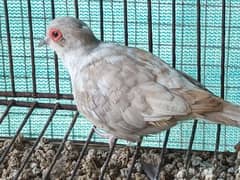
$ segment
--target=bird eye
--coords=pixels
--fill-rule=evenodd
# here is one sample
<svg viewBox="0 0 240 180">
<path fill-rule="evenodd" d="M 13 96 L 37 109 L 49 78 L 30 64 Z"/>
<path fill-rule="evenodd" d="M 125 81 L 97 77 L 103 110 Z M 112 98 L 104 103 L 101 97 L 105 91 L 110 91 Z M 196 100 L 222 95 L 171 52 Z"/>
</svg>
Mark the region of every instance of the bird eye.
<svg viewBox="0 0 240 180">
<path fill-rule="evenodd" d="M 59 34 L 57 33 L 59 32 L 54 31 L 52 34 L 54 38 L 57 38 Z"/>
<path fill-rule="evenodd" d="M 49 34 L 50 38 L 54 41 L 56 42 L 62 39 L 62 34 L 60 30 L 53 28 L 51 30 L 50 28 Z"/>
</svg>

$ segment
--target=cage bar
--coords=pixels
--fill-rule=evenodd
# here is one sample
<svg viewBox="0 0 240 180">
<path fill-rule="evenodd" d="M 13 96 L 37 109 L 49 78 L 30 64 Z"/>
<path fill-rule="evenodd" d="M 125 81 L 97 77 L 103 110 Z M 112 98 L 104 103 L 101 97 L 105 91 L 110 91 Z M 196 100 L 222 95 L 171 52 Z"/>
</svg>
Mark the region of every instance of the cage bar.
<svg viewBox="0 0 240 180">
<path fill-rule="evenodd" d="M 7 155 L 14 143 L 16 139 L 25 125 L 28 120 L 28 118 L 29 118 L 36 107 L 37 103 L 35 101 L 33 104 L 32 102 L 28 112 L 25 117 L 21 124 L 16 132 L 16 133 L 12 139 L 10 143 L 6 149 L 3 153 L 0 159 L 0 163 L 1 165 L 4 161 Z"/>
<path fill-rule="evenodd" d="M 29 30 L 30 46 L 31 55 L 31 59 L 32 75 L 32 80 L 33 90 L 32 88 L 33 92 L 33 97 L 37 96 L 36 95 L 37 90 L 36 90 L 37 88 L 36 81 L 35 64 L 35 57 L 34 50 L 33 33 L 32 22 L 31 5 L 31 1 L 29 0 L 27 0 L 28 10 L 28 14 Z"/>
<path fill-rule="evenodd" d="M 110 150 L 106 159 L 101 169 L 101 173 L 99 177 L 99 180 L 104 180 L 104 175 L 106 171 L 108 164 L 114 151 L 114 149 L 116 145 L 117 139 L 115 138 L 113 142 L 113 144 L 110 148 Z"/>
<path fill-rule="evenodd" d="M 127 0 L 125 0 L 123 1 L 124 11 L 124 41 L 126 46 L 128 46 L 128 19 L 127 15 L 128 17 L 127 10 Z"/>
<path fill-rule="evenodd" d="M 192 128 L 192 132 L 190 137 L 189 146 L 187 151 L 185 160 L 184 165 L 185 163 L 185 167 L 188 171 L 189 167 L 189 165 L 191 164 L 189 164 L 191 156 L 192 148 L 193 143 L 196 132 L 197 125 L 198 121 L 196 120 L 194 120 Z"/>
<path fill-rule="evenodd" d="M 55 94 L 55 98 L 59 99 L 60 98 L 60 94 L 59 81 L 59 76 L 58 61 L 58 57 L 56 53 L 54 51 L 54 62 L 55 78 L 55 88 L 56 92 Z M 52 18 L 55 19 L 55 4 L 54 0 L 51 0 L 51 10 Z"/>
<path fill-rule="evenodd" d="M 30 48 L 31 53 L 30 54 L 32 69 L 32 92 L 16 92 L 15 86 L 15 82 L 17 82 L 17 74 L 14 74 L 13 53 L 12 45 L 13 41 L 10 29 L 10 22 L 8 12 L 9 9 L 7 0 L 3 1 L 5 13 L 6 33 L 9 63 L 10 65 L 10 75 L 11 91 L 1 91 L 0 96 L 7 98 L 3 99 L 0 99 L 0 105 L 5 105 L 6 107 L 0 119 L 0 125 L 13 106 L 22 107 L 30 107 L 16 133 L 3 153 L 0 159 L 0 164 L 4 162 L 8 154 L 15 144 L 17 137 L 21 132 L 35 108 L 44 108 L 51 109 L 52 111 L 38 137 L 33 140 L 33 145 L 30 151 L 27 155 L 16 174 L 15 179 L 18 179 L 26 166 L 30 158 L 52 120 L 55 115 L 56 111 L 61 109 L 73 111 L 77 111 L 76 106 L 71 104 L 50 103 L 30 102 L 36 100 L 35 98 L 41 98 L 58 99 L 73 100 L 73 96 L 70 94 L 60 94 L 60 85 L 58 61 L 56 53 L 54 55 L 55 89 L 56 93 L 45 92 L 41 93 L 37 92 L 36 75 L 35 58 L 33 34 L 33 21 L 32 12 L 33 3 L 29 0 L 27 2 L 27 8 L 29 28 Z M 198 0 L 194 3 L 182 3 L 173 0 L 170 2 L 158 2 L 159 4 L 170 5 L 172 6 L 171 13 L 171 21 L 163 25 L 170 26 L 170 31 L 172 38 L 167 45 L 171 44 L 172 51 L 171 53 L 172 67 L 176 69 L 176 50 L 177 46 L 176 41 L 177 12 L 176 5 L 187 5 L 196 6 L 197 14 L 197 44 L 190 45 L 186 44 L 180 45 L 184 48 L 186 47 L 197 48 L 197 80 L 201 83 L 201 62 L 201 1 Z M 215 45 L 203 45 L 202 48 L 207 48 L 211 47 L 216 48 L 221 48 L 221 64 L 220 68 L 221 93 L 221 97 L 224 98 L 225 92 L 225 54 L 225 33 L 226 7 L 233 7 L 233 5 L 226 6 L 225 0 L 222 0 L 222 5 L 214 5 L 206 1 L 203 5 L 222 8 L 221 31 L 221 46 Z M 139 22 L 144 24 L 148 30 L 147 34 L 148 42 L 147 42 L 149 51 L 153 52 L 153 29 L 155 25 L 152 21 L 152 11 L 156 10 L 151 8 L 156 4 L 150 0 L 143 4 L 147 6 L 147 24 L 144 22 Z M 59 145 L 57 152 L 43 179 L 48 179 L 52 170 L 56 164 L 73 127 L 78 117 L 79 113 L 75 112 L 74 116 L 63 139 Z M 190 163 L 192 152 L 192 148 L 197 127 L 198 121 L 194 120 L 190 137 L 187 151 L 184 157 L 184 167 L 188 170 Z M 95 128 L 93 127 L 88 135 L 86 142 L 85 142 L 79 155 L 70 179 L 75 179 L 80 163 L 84 156 L 91 141 Z M 129 35 L 130 30 L 128 26 L 128 9 L 128 0 L 123 0 L 123 19 L 124 41 L 125 45 L 128 45 L 130 40 Z M 164 157 L 168 145 L 168 141 L 170 133 L 170 128 L 166 132 L 165 137 L 160 154 L 159 155 L 160 161 L 157 167 L 157 172 L 154 179 L 159 179 L 161 171 L 164 165 Z M 106 32 L 104 25 L 104 1 L 100 0 L 96 7 L 99 8 L 100 22 L 100 39 L 104 41 L 104 32 Z M 112 146 L 102 167 L 99 178 L 103 180 L 116 145 L 117 140 L 115 139 L 114 145 Z M 135 148 L 132 159 L 131 166 L 128 170 L 127 180 L 131 178 L 141 145 L 141 140 Z M 220 143 L 221 125 L 218 123 L 216 136 L 214 156 L 214 165 L 217 165 L 219 147 Z M 79 4 L 78 0 L 73 0 L 73 6 L 75 17 L 79 19 Z M 51 0 L 50 5 L 50 17 L 55 18 L 55 3 L 58 1 Z M 15 100 L 6 100 L 10 97 L 29 98 L 27 101 Z M 66 7 L 68 6 L 68 2 L 66 2 Z M 237 49 L 237 47 L 233 47 L 233 49 Z M 47 14 L 44 14 L 45 19 Z M 134 2 L 136 8 L 136 2 Z M 208 26 L 206 23 L 204 26 Z"/>
<path fill-rule="evenodd" d="M 27 107 L 31 107 L 33 103 L 33 102 L 19 101 L 14 101 L 14 106 Z M 52 109 L 56 106 L 55 105 L 54 103 L 40 103 L 34 102 L 36 103 L 38 104 L 34 105 L 39 108 L 47 108 Z M 76 111 L 77 109 L 75 105 L 67 104 L 59 104 L 59 109 L 72 110 Z M 6 100 L 1 100 L 0 98 L 0 105 L 8 105 L 8 104 L 11 100 L 10 101 Z"/>
<path fill-rule="evenodd" d="M 85 142 L 81 152 L 78 158 L 74 168 L 72 174 L 70 178 L 70 180 L 73 180 L 75 175 L 76 175 L 78 168 L 85 153 L 90 142 L 93 135 L 95 131 L 95 126 L 93 126 L 87 138 L 86 142 Z"/>
<path fill-rule="evenodd" d="M 100 0 L 99 3 L 100 9 L 99 13 L 100 11 L 100 38 L 102 42 L 104 39 L 104 26 L 103 11 L 103 0 Z"/>
<path fill-rule="evenodd" d="M 69 135 L 78 117 L 79 113 L 77 112 L 76 112 L 70 125 L 62 141 L 62 142 L 59 147 L 56 154 L 55 155 L 53 160 L 52 161 L 51 165 L 49 166 L 47 171 L 44 177 L 42 178 L 45 180 L 47 180 L 49 177 L 51 171 L 60 155 L 61 152 L 64 146 L 65 142 L 66 142 Z"/>
<path fill-rule="evenodd" d="M 157 172 L 156 177 L 155 179 L 159 179 L 159 177 L 162 167 L 164 163 L 164 155 L 166 151 L 167 147 L 168 140 L 170 132 L 170 130 L 167 130 L 165 135 L 165 139 L 164 140 L 162 149 L 160 155 L 160 161 L 157 168 Z"/>
<path fill-rule="evenodd" d="M 2 1 L 4 2 L 4 7 L 5 17 L 6 27 L 7 37 L 8 51 L 8 55 L 10 67 L 10 71 L 11 85 L 12 90 L 11 92 L 12 96 L 15 96 L 15 88 L 14 71 L 13 58 L 12 54 L 12 50 L 11 35 L 10 31 L 9 22 L 8 9 L 7 0 Z"/>
<path fill-rule="evenodd" d="M 59 106 L 58 102 L 57 105 L 56 103 L 48 119 L 39 135 L 30 151 L 25 159 L 22 163 L 21 166 L 18 171 L 14 179 L 16 180 L 18 179 L 20 175 L 27 163 L 29 159 L 33 153 L 38 144 L 43 136 L 49 125 L 51 123 L 54 116 L 57 111 L 57 110 Z"/>
<path fill-rule="evenodd" d="M 7 105 L 7 107 L 4 112 L 0 118 L 0 125 L 2 123 L 4 119 L 8 114 L 8 112 L 9 112 L 11 107 L 13 106 L 14 102 L 14 100 L 10 100 Z"/>
<path fill-rule="evenodd" d="M 137 159 L 138 154 L 140 150 L 142 141 L 142 136 L 139 142 L 138 142 L 132 158 L 132 163 L 129 169 L 127 177 L 127 180 L 130 180 L 131 179 L 131 175 L 133 171 L 134 166 Z"/>
<path fill-rule="evenodd" d="M 78 0 L 74 0 L 75 14 L 75 16 L 78 20 L 79 18 L 79 9 Z"/>
<path fill-rule="evenodd" d="M 151 8 L 152 4 L 151 0 L 149 0 L 147 1 L 148 13 L 148 42 L 149 52 L 151 52 L 152 54 L 153 50 L 153 39 L 152 35 L 153 37 L 152 30 L 152 6 Z"/>
<path fill-rule="evenodd" d="M 11 97 L 26 97 L 33 98 L 31 97 L 40 98 L 56 98 L 56 94 L 54 93 L 37 93 L 35 94 L 31 92 L 15 92 L 14 96 L 12 93 L 12 92 L 7 91 L 5 92 L 1 92 L 0 90 L 0 96 Z M 62 99 L 74 100 L 73 99 L 73 95 L 71 94 L 59 94 L 58 97 Z"/>
<path fill-rule="evenodd" d="M 197 34 L 197 79 L 200 83 L 201 81 L 201 7 L 200 0 L 197 0 Z M 194 120 L 192 128 L 192 132 L 190 137 L 189 146 L 186 154 L 185 163 L 185 167 L 188 171 L 190 164 L 190 160 L 192 149 L 193 142 L 195 137 L 197 125 L 198 124 L 198 120 Z"/>
<path fill-rule="evenodd" d="M 172 67 L 175 68 L 176 68 L 176 0 L 172 0 Z"/>
<path fill-rule="evenodd" d="M 226 4 L 225 0 L 222 0 L 222 18 L 221 35 L 221 78 L 221 90 L 220 95 L 221 93 L 221 98 L 225 99 L 224 98 L 225 90 L 224 91 L 225 85 L 225 24 L 226 8 Z M 220 142 L 221 126 L 220 124 L 217 125 L 216 142 L 215 149 L 214 160 L 215 164 L 217 161 L 217 156 L 219 149 Z"/>
</svg>

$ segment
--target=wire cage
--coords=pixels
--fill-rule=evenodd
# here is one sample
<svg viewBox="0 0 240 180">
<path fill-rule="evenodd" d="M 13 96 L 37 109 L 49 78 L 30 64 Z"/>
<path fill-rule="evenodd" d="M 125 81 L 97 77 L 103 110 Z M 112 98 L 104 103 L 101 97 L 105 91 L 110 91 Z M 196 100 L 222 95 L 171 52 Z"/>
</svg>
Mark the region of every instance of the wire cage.
<svg viewBox="0 0 240 180">
<path fill-rule="evenodd" d="M 73 99 L 70 79 L 68 74 L 54 52 L 47 48 L 38 48 L 39 40 L 45 35 L 48 22 L 58 16 L 73 16 L 82 20 L 88 24 L 99 39 L 109 42 L 115 42 L 120 44 L 147 50 L 160 57 L 175 68 L 185 72 L 199 81 L 207 88 L 215 94 L 229 101 L 236 103 L 240 102 L 239 90 L 240 68 L 238 60 L 240 52 L 239 42 L 240 38 L 240 2 L 236 0 L 168 0 L 164 1 L 152 0 L 121 0 L 63 0 L 29 0 L 25 1 L 19 0 L 2 0 L 0 4 L 0 128 L 0 142 L 8 142 L 6 146 L 0 150 L 0 175 L 4 174 L 2 166 L 7 160 L 17 142 L 21 136 L 32 142 L 32 148 L 22 164 L 18 168 L 14 177 L 18 179 L 36 148 L 44 141 L 43 137 L 59 144 L 58 149 L 48 170 L 43 178 L 49 178 L 50 173 L 62 152 L 68 140 L 81 145 L 75 167 L 71 175 L 72 179 L 90 143 L 103 147 L 107 140 L 95 134 L 91 124 L 77 111 Z M 234 147 L 240 140 L 240 128 L 214 124 L 200 120 L 193 120 L 180 123 L 169 130 L 145 137 L 142 142 L 138 143 L 133 154 L 133 161 L 129 169 L 127 179 L 130 179 L 140 146 L 145 147 L 161 147 L 159 154 L 158 175 L 161 170 L 166 149 L 184 149 L 185 167 L 188 167 L 191 157 L 192 149 L 202 151 L 214 151 L 216 160 L 219 151 L 235 151 Z M 103 178 L 114 149 L 108 153 L 99 178 Z M 116 144 L 127 144 L 122 140 L 118 140 Z"/>
</svg>

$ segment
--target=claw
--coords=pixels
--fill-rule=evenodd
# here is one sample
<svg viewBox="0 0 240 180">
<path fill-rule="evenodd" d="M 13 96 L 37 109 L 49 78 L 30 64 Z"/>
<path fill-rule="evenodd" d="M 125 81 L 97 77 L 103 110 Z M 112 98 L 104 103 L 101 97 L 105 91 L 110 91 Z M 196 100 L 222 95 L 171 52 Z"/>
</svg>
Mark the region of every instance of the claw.
<svg viewBox="0 0 240 180">
<path fill-rule="evenodd" d="M 110 141 L 108 142 L 109 144 L 110 149 L 114 146 L 115 142 L 116 138 L 117 139 L 114 135 L 107 133 L 102 132 L 95 127 L 94 128 L 95 133 L 104 138 L 106 138 Z"/>
</svg>

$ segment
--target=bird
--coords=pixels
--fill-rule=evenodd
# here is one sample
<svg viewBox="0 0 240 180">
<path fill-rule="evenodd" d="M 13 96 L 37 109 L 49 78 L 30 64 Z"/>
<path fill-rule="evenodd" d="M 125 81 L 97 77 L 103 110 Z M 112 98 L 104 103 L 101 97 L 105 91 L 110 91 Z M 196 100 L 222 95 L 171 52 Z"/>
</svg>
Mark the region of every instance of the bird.
<svg viewBox="0 0 240 180">
<path fill-rule="evenodd" d="M 240 127 L 240 106 L 224 100 L 218 97 L 208 90 L 196 80 L 185 73 L 173 68 L 158 57 L 147 51 L 134 47 L 129 47 L 115 43 L 105 42 L 97 39 L 93 32 L 86 23 L 73 17 L 66 16 L 54 18 L 48 25 L 45 38 L 40 41 L 39 46 L 47 45 L 55 51 L 58 57 L 62 60 L 63 64 L 68 71 L 71 79 L 73 95 L 77 108 L 83 115 L 95 125 L 97 129 L 103 129 L 110 142 L 116 139 L 124 139 L 128 141 L 137 142 L 141 140 L 141 137 L 151 134 L 157 133 L 170 128 L 185 120 L 196 119 L 202 119 L 216 123 Z"/>
</svg>

